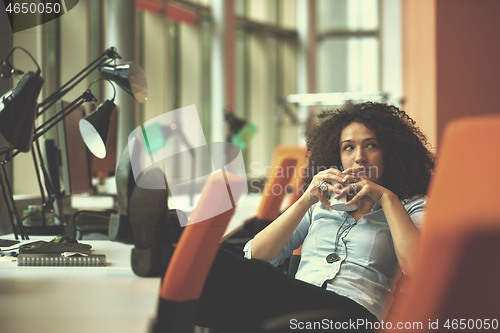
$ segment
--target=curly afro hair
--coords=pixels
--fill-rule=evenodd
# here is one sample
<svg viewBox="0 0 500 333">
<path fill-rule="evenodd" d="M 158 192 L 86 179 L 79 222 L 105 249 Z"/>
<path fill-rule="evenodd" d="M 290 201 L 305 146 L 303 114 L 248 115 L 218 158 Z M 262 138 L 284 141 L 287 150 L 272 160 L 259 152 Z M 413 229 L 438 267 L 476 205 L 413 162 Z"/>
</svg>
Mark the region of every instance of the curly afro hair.
<svg viewBox="0 0 500 333">
<path fill-rule="evenodd" d="M 322 170 L 334 167 L 340 169 L 342 168 L 340 153 L 340 138 L 342 130 L 351 123 L 356 122 L 363 124 L 375 133 L 384 153 L 384 173 L 381 179 L 381 184 L 393 192 L 402 200 L 406 199 L 414 195 L 426 193 L 435 163 L 435 157 L 428 149 L 429 144 L 425 136 L 417 126 L 414 120 L 403 111 L 394 106 L 381 103 L 367 102 L 359 104 L 349 104 L 339 109 L 322 111 L 317 117 L 319 121 L 307 140 L 308 162 L 307 171 L 304 176 L 304 186 L 308 186 L 316 173 Z"/>
</svg>

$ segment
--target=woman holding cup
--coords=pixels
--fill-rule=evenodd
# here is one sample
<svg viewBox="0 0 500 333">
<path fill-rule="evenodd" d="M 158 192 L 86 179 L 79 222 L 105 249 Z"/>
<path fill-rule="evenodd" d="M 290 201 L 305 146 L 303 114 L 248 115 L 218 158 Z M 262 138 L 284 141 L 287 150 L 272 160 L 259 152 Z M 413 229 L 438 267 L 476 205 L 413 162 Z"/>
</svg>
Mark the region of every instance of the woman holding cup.
<svg viewBox="0 0 500 333">
<path fill-rule="evenodd" d="M 425 137 L 409 116 L 397 107 L 379 103 L 368 103 L 346 105 L 343 109 L 326 111 L 318 115 L 319 122 L 308 142 L 308 164 L 304 182 L 304 193 L 294 204 L 245 245 L 244 252 L 247 260 L 228 255 L 223 249 L 219 252 L 205 285 L 203 296 L 198 307 L 198 324 L 219 327 L 228 332 L 232 330 L 242 332 L 242 327 L 248 327 L 248 332 L 258 332 L 266 320 L 303 311 L 327 309 L 333 324 L 340 325 L 349 321 L 367 323 L 364 327 L 356 326 L 355 332 L 373 331 L 369 324 L 384 319 L 392 290 L 399 271 L 410 274 L 419 243 L 421 222 L 425 204 L 425 196 L 435 161 L 433 154 L 428 149 Z M 274 268 L 283 262 L 302 244 L 300 264 L 294 279 L 286 276 Z M 297 322 L 290 316 L 290 329 L 300 328 Z"/>
<path fill-rule="evenodd" d="M 426 139 L 410 117 L 396 107 L 377 103 L 353 104 L 339 110 L 322 112 L 318 117 L 319 123 L 308 143 L 309 163 L 305 180 L 307 187 L 302 197 L 278 218 L 256 236 L 246 248 L 246 256 L 268 261 L 275 265 L 279 264 L 296 248 L 302 244 L 301 262 L 295 277 L 353 300 L 381 320 L 384 316 L 386 300 L 394 283 L 395 274 L 399 268 L 407 274 L 411 274 L 413 259 L 419 244 L 419 230 L 425 203 L 425 195 L 434 165 L 434 157 L 428 149 Z M 344 207 L 339 210 L 331 209 L 343 205 L 339 200 L 344 200 Z"/>
</svg>

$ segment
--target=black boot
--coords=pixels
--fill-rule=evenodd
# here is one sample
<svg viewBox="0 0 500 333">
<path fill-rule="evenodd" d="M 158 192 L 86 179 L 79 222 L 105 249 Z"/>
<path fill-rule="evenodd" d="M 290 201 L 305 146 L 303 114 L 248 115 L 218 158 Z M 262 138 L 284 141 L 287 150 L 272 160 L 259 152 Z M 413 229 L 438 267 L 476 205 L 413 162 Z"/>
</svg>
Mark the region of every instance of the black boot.
<svg viewBox="0 0 500 333">
<path fill-rule="evenodd" d="M 163 276 L 172 255 L 173 251 L 182 231 L 177 214 L 177 210 L 168 210 L 167 201 L 168 195 L 166 190 L 156 190 L 144 189 L 137 187 L 132 194 L 129 203 L 129 215 L 132 227 L 134 247 L 132 251 L 131 263 L 134 273 L 142 277 Z"/>
</svg>

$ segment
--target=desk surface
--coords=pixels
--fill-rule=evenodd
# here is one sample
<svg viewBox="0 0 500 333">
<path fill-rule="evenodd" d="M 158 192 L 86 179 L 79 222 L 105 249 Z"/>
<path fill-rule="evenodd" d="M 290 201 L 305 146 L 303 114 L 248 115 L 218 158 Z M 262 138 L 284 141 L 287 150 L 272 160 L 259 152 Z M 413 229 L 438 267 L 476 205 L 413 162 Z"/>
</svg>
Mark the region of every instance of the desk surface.
<svg viewBox="0 0 500 333">
<path fill-rule="evenodd" d="M 115 241 L 81 241 L 92 245 L 93 253 L 106 255 L 107 267 L 51 267 L 17 266 L 17 262 L 0 262 L 0 332 L 31 333 L 35 332 L 66 333 L 94 333 L 105 332 L 136 333 L 147 332 L 156 315 L 160 278 L 139 278 L 133 272 L 130 265 L 130 254 L 132 247 Z M 261 196 L 249 195 L 238 204 L 236 211 L 226 231 L 226 237 L 242 226 L 245 219 L 254 215 Z M 49 240 L 53 237 L 30 237 L 34 240 Z M 14 239 L 13 235 L 3 235 L 1 239 Z"/>
<path fill-rule="evenodd" d="M 130 253 L 132 246 L 108 241 L 84 241 L 84 243 L 91 244 L 95 254 L 105 254 L 109 266 L 101 267 L 18 267 L 16 262 L 0 262 L 0 331 L 21 333 L 46 332 L 54 333 L 97 332 L 129 332 L 134 333 L 147 332 L 152 319 L 156 316 L 156 311 L 160 278 L 138 278 L 132 271 L 130 265 Z M 4 239 L 11 238 L 7 236 L 0 236 Z"/>
</svg>

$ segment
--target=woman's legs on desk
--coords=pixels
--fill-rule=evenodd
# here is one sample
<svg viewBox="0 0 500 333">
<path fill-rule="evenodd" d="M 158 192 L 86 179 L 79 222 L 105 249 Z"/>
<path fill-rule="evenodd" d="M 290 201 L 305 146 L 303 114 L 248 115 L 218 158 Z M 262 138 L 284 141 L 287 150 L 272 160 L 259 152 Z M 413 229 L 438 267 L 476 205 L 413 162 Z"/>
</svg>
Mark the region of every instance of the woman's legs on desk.
<svg viewBox="0 0 500 333">
<path fill-rule="evenodd" d="M 317 314 L 324 313 L 324 318 L 314 318 L 314 320 L 330 324 L 329 319 L 339 322 L 347 322 L 360 319 L 365 319 L 373 322 L 377 319 L 362 306 L 347 298 L 288 276 L 268 263 L 258 260 L 249 260 L 235 255 L 224 249 L 220 249 L 207 278 L 201 298 L 198 303 L 196 324 L 202 326 L 221 329 L 226 333 L 233 332 L 259 332 L 263 322 L 270 319 L 290 315 L 286 320 L 286 328 L 299 327 L 297 313 L 315 309 Z M 329 309 L 327 313 L 316 311 Z"/>
</svg>

